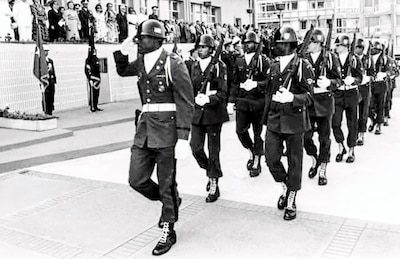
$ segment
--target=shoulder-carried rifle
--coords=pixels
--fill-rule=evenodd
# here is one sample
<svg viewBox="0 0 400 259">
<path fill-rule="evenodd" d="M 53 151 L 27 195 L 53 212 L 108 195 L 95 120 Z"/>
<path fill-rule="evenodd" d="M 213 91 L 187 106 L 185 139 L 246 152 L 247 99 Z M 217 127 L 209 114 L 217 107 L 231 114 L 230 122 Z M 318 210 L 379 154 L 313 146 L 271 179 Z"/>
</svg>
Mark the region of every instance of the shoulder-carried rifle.
<svg viewBox="0 0 400 259">
<path fill-rule="evenodd" d="M 217 63 L 218 63 L 219 57 L 221 55 L 223 47 L 224 42 L 224 38 L 221 34 L 222 37 L 216 50 L 215 53 L 210 62 L 206 68 L 203 74 L 204 74 L 203 79 L 201 82 L 201 84 L 199 92 L 201 93 L 205 93 L 206 91 L 207 85 L 208 83 L 211 79 L 212 74 L 212 70 Z"/>
<path fill-rule="evenodd" d="M 249 65 L 249 68 L 248 79 L 253 79 L 254 76 L 256 72 L 257 68 L 258 61 L 263 49 L 263 41 L 264 39 L 262 35 L 260 35 L 260 38 L 259 43 L 256 50 L 254 55 Z"/>
<path fill-rule="evenodd" d="M 322 52 L 323 60 L 321 64 L 321 75 L 326 77 L 327 73 L 328 64 L 329 60 L 330 50 L 332 34 L 332 30 L 333 28 L 332 23 L 331 21 L 328 25 L 328 33 L 326 39 L 325 44 L 322 49 Z"/>
<path fill-rule="evenodd" d="M 347 76 L 351 76 L 351 71 L 354 55 L 355 48 L 356 42 L 356 33 L 353 34 L 353 39 L 350 49 L 348 57 L 349 63 L 347 70 Z"/>
</svg>

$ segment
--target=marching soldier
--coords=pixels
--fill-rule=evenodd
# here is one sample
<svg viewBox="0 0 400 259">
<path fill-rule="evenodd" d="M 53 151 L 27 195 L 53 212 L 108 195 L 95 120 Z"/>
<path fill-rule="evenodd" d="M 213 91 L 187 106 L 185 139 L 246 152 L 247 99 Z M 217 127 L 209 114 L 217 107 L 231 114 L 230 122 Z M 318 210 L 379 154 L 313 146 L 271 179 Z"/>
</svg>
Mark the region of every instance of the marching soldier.
<svg viewBox="0 0 400 259">
<path fill-rule="evenodd" d="M 370 81 L 371 75 L 372 77 L 371 71 L 371 67 L 372 63 L 370 55 L 370 50 L 368 50 L 368 55 L 364 54 L 365 44 L 363 39 L 358 39 L 355 47 L 355 53 L 361 61 L 362 67 L 362 81 L 358 88 L 361 100 L 359 101 L 358 108 L 358 136 L 356 144 L 360 146 L 364 145 L 364 133 L 366 132 L 368 119 L 369 107 L 371 96 Z"/>
<path fill-rule="evenodd" d="M 346 160 L 347 163 L 353 163 L 355 160 L 355 156 L 354 149 L 356 145 L 357 135 L 357 107 L 359 98 L 358 87 L 362 80 L 361 62 L 356 56 L 349 52 L 350 40 L 347 35 L 343 35 L 336 38 L 335 43 L 336 47 L 335 48 L 339 58 L 340 64 L 340 69 L 342 81 L 341 84 L 334 93 L 335 101 L 335 112 L 332 121 L 332 126 L 335 139 L 339 146 L 339 152 L 336 157 L 336 162 L 341 162 L 347 151 L 344 145 L 344 135 L 341 127 L 343 116 L 343 110 L 346 114 L 348 133 L 347 140 L 347 144 L 349 148 L 349 154 Z"/>
<path fill-rule="evenodd" d="M 262 124 L 260 119 L 262 115 L 265 103 L 265 88 L 267 72 L 270 66 L 270 60 L 260 51 L 256 52 L 260 47 L 260 40 L 256 33 L 250 31 L 246 33 L 243 43 L 245 54 L 236 58 L 233 75 L 234 75 L 231 92 L 229 96 L 228 110 L 232 110 L 234 103 L 236 108 L 236 132 L 243 147 L 249 151 L 250 157 L 246 165 L 249 171 L 250 177 L 255 177 L 259 175 L 261 171 L 261 166 L 260 162 L 263 152 L 263 142 L 260 135 L 262 130 Z M 249 133 L 250 126 L 252 125 L 254 140 L 252 140 Z"/>
<path fill-rule="evenodd" d="M 316 83 L 313 89 L 313 105 L 309 108 L 309 112 L 311 125 L 311 130 L 307 131 L 304 136 L 304 147 L 308 155 L 311 156 L 313 164 L 309 171 L 309 177 L 314 178 L 318 172 L 319 177 L 318 182 L 319 185 L 327 185 L 326 170 L 327 164 L 330 160 L 330 151 L 331 141 L 330 137 L 331 131 L 331 123 L 334 110 L 334 99 L 333 92 L 340 84 L 340 79 L 339 62 L 336 56 L 326 49 L 322 52 L 325 41 L 325 36 L 321 30 L 315 29 L 312 34 L 310 43 L 308 46 L 309 53 L 305 56 L 311 64 L 315 73 Z M 317 153 L 317 148 L 313 141 L 313 133 L 318 131 L 319 149 L 319 156 Z M 329 38 L 326 42 L 330 42 Z M 329 46 L 324 47 L 329 48 Z"/>
<path fill-rule="evenodd" d="M 399 74 L 399 70 L 397 66 L 396 62 L 393 58 L 388 55 L 387 56 L 387 57 L 390 69 L 390 74 L 388 79 L 387 80 L 387 94 L 385 99 L 384 112 L 384 121 L 383 126 L 389 126 L 390 111 L 392 107 L 392 101 L 394 88 L 396 87 L 396 83 L 395 82 L 397 76 L 398 78 Z"/>
<path fill-rule="evenodd" d="M 152 251 L 153 255 L 160 255 L 166 253 L 176 242 L 176 235 L 173 224 L 178 220 L 178 207 L 180 203 L 176 180 L 176 158 L 182 158 L 189 149 L 188 139 L 193 115 L 194 103 L 192 84 L 185 63 L 175 54 L 166 52 L 162 47 L 162 43 L 165 39 L 165 30 L 163 24 L 156 20 L 146 20 L 139 25 L 136 37 L 139 55 L 135 61 L 129 63 L 127 54 L 133 46 L 132 37 L 127 38 L 123 43 L 120 51 L 113 52 L 116 64 L 117 72 L 120 76 L 138 76 L 138 87 L 143 106 L 138 122 L 133 145 L 131 149 L 131 157 L 129 173 L 129 183 L 131 187 L 151 200 L 162 202 L 162 213 L 160 221 L 163 227 L 162 234 L 156 246 Z M 151 180 L 151 175 L 156 164 L 157 167 L 158 184 Z"/>
<path fill-rule="evenodd" d="M 376 125 L 375 134 L 377 135 L 381 135 L 381 126 L 384 121 L 383 117 L 384 115 L 384 107 L 385 97 L 387 90 L 387 84 L 386 82 L 389 75 L 391 69 L 388 60 L 386 56 L 383 52 L 383 47 L 382 43 L 375 39 L 372 44 L 371 54 L 372 56 L 372 61 L 371 74 L 373 75 L 373 79 L 371 83 L 371 101 L 369 113 L 369 116 L 372 122 L 368 129 L 369 132 L 372 132 Z"/>
<path fill-rule="evenodd" d="M 311 104 L 311 96 L 314 79 L 314 74 L 311 66 L 307 60 L 301 58 L 296 54 L 297 42 L 297 37 L 293 29 L 289 27 L 283 27 L 275 33 L 274 38 L 276 55 L 280 59 L 271 65 L 266 88 L 266 102 L 263 120 L 263 131 L 261 135 L 266 138 L 265 143 L 265 153 L 267 165 L 275 181 L 281 183 L 283 189 L 283 193 L 279 198 L 277 206 L 280 210 L 285 209 L 284 220 L 292 220 L 296 218 L 296 207 L 295 200 L 297 191 L 301 189 L 302 166 L 303 156 L 303 137 L 304 133 L 311 129 L 308 112 L 306 107 Z M 288 169 L 286 170 L 281 161 L 284 141 L 286 143 L 288 163 Z M 284 82 L 289 82 L 286 86 Z"/>
<path fill-rule="evenodd" d="M 211 36 L 205 34 L 200 37 L 198 48 L 199 60 L 195 61 L 190 70 L 191 77 L 194 90 L 195 100 L 195 110 L 192 124 L 191 139 L 190 143 L 193 155 L 201 168 L 205 169 L 209 181 L 206 188 L 209 193 L 205 202 L 213 202 L 217 200 L 220 195 L 218 184 L 219 177 L 223 177 L 220 162 L 220 145 L 222 124 L 229 120 L 226 108 L 226 97 L 227 87 L 226 68 L 224 63 L 218 59 L 218 53 L 215 53 L 215 57 L 211 56 L 215 47 L 214 40 Z M 208 152 L 208 158 L 204 150 L 205 137 L 207 134 Z M 217 58 L 217 62 L 213 63 L 214 58 Z M 206 74 L 210 77 L 205 78 Z"/>
</svg>

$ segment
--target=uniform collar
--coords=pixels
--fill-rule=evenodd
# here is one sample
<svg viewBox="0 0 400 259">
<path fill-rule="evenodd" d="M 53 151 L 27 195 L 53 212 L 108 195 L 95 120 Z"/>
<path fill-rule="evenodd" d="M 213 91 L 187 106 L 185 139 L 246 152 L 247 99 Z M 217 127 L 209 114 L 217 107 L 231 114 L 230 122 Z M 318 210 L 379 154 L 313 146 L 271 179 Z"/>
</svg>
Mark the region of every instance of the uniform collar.
<svg viewBox="0 0 400 259">
<path fill-rule="evenodd" d="M 208 57 L 203 59 L 199 59 L 199 64 L 202 72 L 204 72 L 208 65 L 211 61 L 211 56 Z"/>
<path fill-rule="evenodd" d="M 291 60 L 294 58 L 295 54 L 293 52 L 292 54 L 284 56 L 281 56 L 279 60 L 280 60 L 280 72 L 282 73 L 285 69 Z"/>
<path fill-rule="evenodd" d="M 311 53 L 310 51 L 310 55 L 313 62 L 315 64 L 319 57 L 321 53 L 321 51 L 318 52 L 314 53 Z"/>
<path fill-rule="evenodd" d="M 247 65 L 249 65 L 251 60 L 255 54 L 255 52 L 251 52 L 253 53 L 246 53 L 244 54 L 245 60 Z"/>
<path fill-rule="evenodd" d="M 144 62 L 145 70 L 148 75 L 152 69 L 159 58 L 160 57 L 163 50 L 163 48 L 162 47 L 158 48 L 158 49 L 148 53 L 144 54 L 143 58 Z"/>
</svg>

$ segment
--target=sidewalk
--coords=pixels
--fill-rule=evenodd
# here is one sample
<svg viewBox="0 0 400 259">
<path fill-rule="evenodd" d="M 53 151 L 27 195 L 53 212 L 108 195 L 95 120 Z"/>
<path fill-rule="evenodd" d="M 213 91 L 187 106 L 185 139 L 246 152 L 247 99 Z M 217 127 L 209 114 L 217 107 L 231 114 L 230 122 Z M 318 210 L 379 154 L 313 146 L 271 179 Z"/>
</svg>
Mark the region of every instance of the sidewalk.
<svg viewBox="0 0 400 259">
<path fill-rule="evenodd" d="M 356 162 L 352 165 L 332 162 L 329 166 L 328 185 L 324 187 L 317 186 L 316 179 L 309 180 L 304 172 L 303 187 L 298 196 L 298 219 L 289 222 L 282 220 L 283 212 L 276 209 L 276 202 L 281 189 L 273 180 L 264 163 L 262 174 L 256 178 L 249 178 L 242 162 L 247 159 L 247 153 L 240 145 L 235 134 L 233 121 L 223 126 L 221 160 L 225 176 L 221 180 L 221 199 L 212 204 L 204 203 L 206 176 L 191 157 L 178 163 L 178 182 L 183 202 L 180 208 L 180 219 L 176 226 L 178 243 L 162 258 L 219 258 L 400 258 L 400 228 L 397 205 L 397 184 L 400 179 L 396 164 L 395 144 L 400 142 L 400 110 L 394 110 L 390 127 L 384 127 L 382 136 L 366 135 L 366 145 L 356 150 Z M 0 151 L 0 180 L 0 258 L 44 258 L 115 258 L 153 258 L 151 251 L 157 242 L 160 232 L 157 226 L 160 210 L 160 203 L 146 200 L 127 185 L 127 173 L 129 162 L 129 148 L 132 142 L 134 127 L 132 122 L 134 109 L 139 106 L 138 100 L 103 105 L 104 111 L 93 114 L 84 109 L 59 113 L 61 128 L 73 134 L 51 141 L 43 135 L 32 137 L 37 143 Z M 11 142 L 12 134 L 24 134 L 17 131 L 9 132 L 8 146 Z M 304 170 L 308 169 L 310 161 L 305 157 Z M 396 98 L 394 109 L 400 104 L 400 98 Z M 332 155 L 336 155 L 336 147 L 333 142 Z M 14 144 L 18 144 L 18 137 L 14 137 Z"/>
</svg>

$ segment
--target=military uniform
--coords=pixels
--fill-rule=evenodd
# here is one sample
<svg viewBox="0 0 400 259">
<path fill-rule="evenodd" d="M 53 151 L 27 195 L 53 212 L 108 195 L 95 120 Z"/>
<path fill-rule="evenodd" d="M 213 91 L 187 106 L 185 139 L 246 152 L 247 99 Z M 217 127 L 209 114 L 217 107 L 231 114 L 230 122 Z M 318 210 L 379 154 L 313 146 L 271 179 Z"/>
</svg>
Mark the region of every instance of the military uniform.
<svg viewBox="0 0 400 259">
<path fill-rule="evenodd" d="M 335 112 L 333 116 L 332 123 L 333 132 L 335 139 L 337 143 L 343 143 L 345 138 L 341 127 L 343 116 L 343 111 L 345 111 L 346 115 L 348 131 L 347 144 L 349 148 L 355 147 L 357 138 L 357 122 L 358 124 L 357 115 L 357 107 L 359 99 L 359 95 L 358 86 L 361 82 L 362 78 L 361 63 L 359 59 L 354 55 L 347 55 L 346 59 L 343 65 L 341 60 L 340 63 L 340 68 L 341 78 L 344 79 L 348 76 L 347 74 L 349 66 L 351 66 L 351 75 L 355 80 L 352 85 L 348 86 L 341 82 L 341 85 L 336 89 L 334 93 L 335 103 Z"/>
<path fill-rule="evenodd" d="M 390 112 L 392 105 L 393 92 L 395 87 L 396 87 L 395 80 L 397 79 L 395 78 L 399 76 L 399 70 L 397 66 L 396 61 L 392 58 L 388 56 L 387 56 L 390 68 L 389 78 L 387 80 L 387 92 L 385 100 L 384 111 L 384 121 L 385 119 L 384 125 L 388 125 L 388 121 L 387 121 L 390 116 Z"/>
<path fill-rule="evenodd" d="M 280 103 L 272 100 L 272 96 L 279 90 L 293 65 L 295 58 L 293 58 L 282 72 L 280 70 L 280 60 L 272 63 L 268 79 L 266 98 L 266 115 L 263 124 L 267 126 L 267 131 L 265 145 L 265 150 L 266 162 L 273 177 L 276 182 L 282 182 L 286 184 L 289 191 L 296 191 L 301 189 L 302 168 L 303 156 L 303 134 L 311 129 L 309 115 L 307 107 L 312 103 L 311 94 L 315 76 L 312 67 L 308 61 L 303 59 L 299 60 L 299 64 L 298 73 L 291 79 L 290 91 L 294 96 L 293 101 L 288 103 Z M 283 146 L 283 142 L 286 142 L 288 162 L 288 170 L 286 171 L 281 161 Z"/>
<path fill-rule="evenodd" d="M 360 96 L 360 100 L 358 106 L 358 133 L 365 133 L 367 128 L 368 115 L 371 96 L 371 91 L 370 82 L 366 82 L 368 83 L 360 84 L 358 88 Z M 363 55 L 359 57 L 361 62 L 362 68 L 363 77 L 368 76 L 368 77 L 372 76 L 370 66 L 371 68 L 371 59 L 369 56 Z"/>
<path fill-rule="evenodd" d="M 330 79 L 331 83 L 327 90 L 321 90 L 315 83 L 313 90 L 313 105 L 309 107 L 309 111 L 311 126 L 311 130 L 306 132 L 304 136 L 304 147 L 308 155 L 313 156 L 318 159 L 318 163 L 328 163 L 330 160 L 330 152 L 331 142 L 330 138 L 332 117 L 334 112 L 334 98 L 333 93 L 340 85 L 340 81 L 339 62 L 336 56 L 329 52 L 328 63 L 326 69 L 326 77 Z M 324 58 L 321 51 L 321 53 L 314 62 L 310 53 L 305 56 L 311 64 L 317 80 L 321 75 L 321 64 Z M 318 131 L 318 137 L 320 145 L 319 148 L 319 157 L 317 154 L 317 148 L 313 141 L 313 133 Z"/>
<path fill-rule="evenodd" d="M 94 112 L 101 109 L 98 108 L 98 102 L 100 90 L 100 84 L 101 80 L 100 73 L 100 64 L 99 60 L 95 54 L 93 55 L 88 55 L 90 56 L 86 59 L 85 72 L 86 76 L 88 80 L 88 99 L 90 110 L 90 111 Z"/>
<path fill-rule="evenodd" d="M 44 96 L 43 109 L 45 113 L 51 115 L 54 110 L 54 104 L 55 86 L 57 82 L 53 60 L 49 58 L 46 58 L 48 70 L 49 78 L 49 83 L 47 87 L 45 88 L 44 92 Z"/>
<path fill-rule="evenodd" d="M 141 115 L 139 119 L 133 145 L 131 149 L 131 159 L 129 173 L 129 182 L 130 186 L 151 200 L 158 200 L 162 202 L 162 221 L 173 223 L 178 220 L 178 204 L 179 198 L 176 181 L 176 161 L 174 157 L 174 148 L 178 138 L 188 140 L 193 112 L 193 90 L 187 69 L 183 61 L 174 54 L 168 54 L 164 49 L 151 71 L 146 74 L 143 55 L 140 55 L 138 59 L 129 64 L 127 56 L 123 55 L 120 51 L 114 52 L 117 72 L 120 76 L 138 76 L 138 85 L 141 101 L 143 106 Z M 156 164 L 157 168 L 158 184 L 150 179 L 151 175 Z"/>
</svg>

